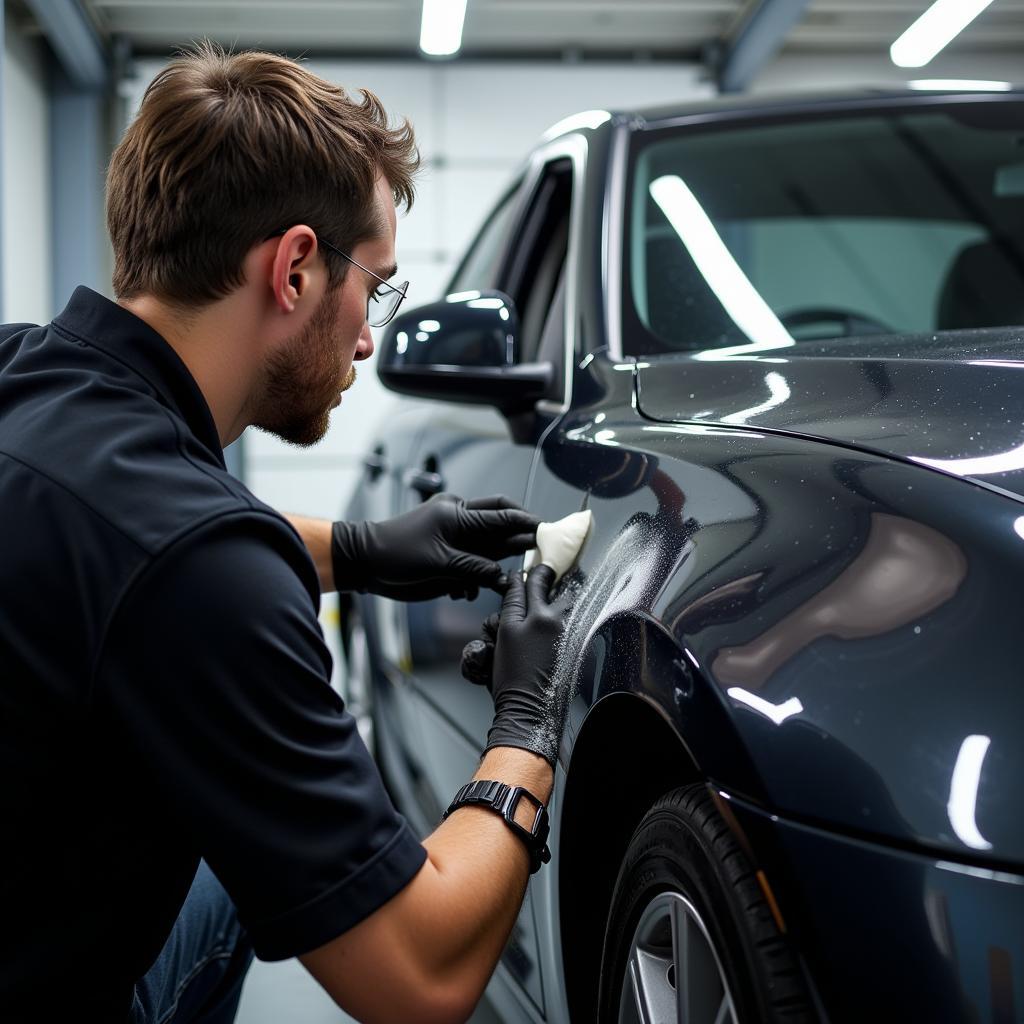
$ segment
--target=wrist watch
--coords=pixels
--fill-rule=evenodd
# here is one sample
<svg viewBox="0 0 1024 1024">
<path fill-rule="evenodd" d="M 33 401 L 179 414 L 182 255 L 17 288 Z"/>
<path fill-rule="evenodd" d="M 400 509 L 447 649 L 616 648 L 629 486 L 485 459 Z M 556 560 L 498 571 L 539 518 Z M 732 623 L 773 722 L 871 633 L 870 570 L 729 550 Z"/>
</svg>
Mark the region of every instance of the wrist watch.
<svg viewBox="0 0 1024 1024">
<path fill-rule="evenodd" d="M 446 819 L 454 810 L 467 805 L 480 806 L 494 811 L 502 817 L 506 824 L 520 839 L 526 847 L 530 857 L 530 873 L 535 873 L 543 863 L 550 861 L 551 855 L 547 843 L 549 831 L 549 820 L 546 807 L 526 789 L 495 781 L 477 780 L 464 785 L 458 792 L 441 819 Z M 515 813 L 521 800 L 525 800 L 535 808 L 532 828 L 526 829 L 515 820 Z"/>
</svg>

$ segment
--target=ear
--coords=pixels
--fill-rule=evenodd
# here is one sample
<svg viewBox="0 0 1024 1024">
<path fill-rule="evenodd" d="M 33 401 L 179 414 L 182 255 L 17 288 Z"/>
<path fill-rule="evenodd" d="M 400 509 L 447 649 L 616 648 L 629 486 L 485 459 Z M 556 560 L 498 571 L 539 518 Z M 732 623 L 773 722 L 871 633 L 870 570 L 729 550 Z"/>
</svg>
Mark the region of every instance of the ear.
<svg viewBox="0 0 1024 1024">
<path fill-rule="evenodd" d="M 292 313 L 304 295 L 322 278 L 325 268 L 317 259 L 317 240 L 315 232 L 306 225 L 296 225 L 286 231 L 277 241 L 271 271 L 271 285 L 275 303 L 282 312 Z"/>
</svg>

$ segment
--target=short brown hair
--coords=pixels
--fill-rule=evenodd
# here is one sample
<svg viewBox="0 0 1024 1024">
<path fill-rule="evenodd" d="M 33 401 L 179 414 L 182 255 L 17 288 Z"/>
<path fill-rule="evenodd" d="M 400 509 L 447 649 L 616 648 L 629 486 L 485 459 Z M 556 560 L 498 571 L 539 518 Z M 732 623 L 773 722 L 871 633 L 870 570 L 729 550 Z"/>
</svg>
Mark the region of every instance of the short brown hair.
<svg viewBox="0 0 1024 1024">
<path fill-rule="evenodd" d="M 251 247 L 278 231 L 303 222 L 345 251 L 384 230 L 375 211 L 374 190 L 378 175 L 387 178 L 396 204 L 412 205 L 419 158 L 409 121 L 391 129 L 379 98 L 363 89 L 361 102 L 287 58 L 263 52 L 226 53 L 211 43 L 203 43 L 178 57 L 160 72 L 147 89 L 138 114 L 113 154 L 107 177 L 107 222 L 115 259 L 113 289 L 120 299 L 148 293 L 180 305 L 201 305 L 220 298 L 241 284 L 243 260 Z M 332 286 L 342 279 L 347 263 L 322 247 Z"/>
</svg>

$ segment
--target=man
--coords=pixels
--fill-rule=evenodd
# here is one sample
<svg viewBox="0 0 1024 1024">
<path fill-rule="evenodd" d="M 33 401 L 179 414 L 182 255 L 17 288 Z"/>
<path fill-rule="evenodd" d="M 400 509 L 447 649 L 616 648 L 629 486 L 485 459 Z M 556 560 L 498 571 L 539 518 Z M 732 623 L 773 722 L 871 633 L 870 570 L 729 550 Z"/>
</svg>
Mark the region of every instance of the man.
<svg viewBox="0 0 1024 1024">
<path fill-rule="evenodd" d="M 267 960 L 297 956 L 341 1006 L 363 1021 L 462 1021 L 480 997 L 516 916 L 529 872 L 541 863 L 543 840 L 529 831 L 553 784 L 549 683 L 564 609 L 549 600 L 550 569 L 506 580 L 498 562 L 531 546 L 537 521 L 503 498 L 469 502 L 445 495 L 398 519 L 374 525 L 284 520 L 226 473 L 221 449 L 253 424 L 303 446 L 319 440 L 359 361 L 373 352 L 366 320 L 394 313 L 395 205 L 412 200 L 416 153 L 409 125 L 393 131 L 372 94 L 360 103 L 291 62 L 268 54 L 225 55 L 206 45 L 168 66 L 156 78 L 109 165 L 108 208 L 117 304 L 81 288 L 51 325 L 12 325 L 0 330 L 0 506 L 3 510 L 0 724 L 3 911 L 0 1017 L 3 1021 L 228 1021 L 253 950 Z M 422 845 L 391 806 L 353 724 L 328 684 L 330 661 L 315 617 L 320 590 L 335 586 L 415 599 L 507 588 L 497 638 L 474 663 L 490 667 L 496 714 L 477 778 L 526 790 L 504 820 L 493 805 L 460 804 Z"/>
</svg>

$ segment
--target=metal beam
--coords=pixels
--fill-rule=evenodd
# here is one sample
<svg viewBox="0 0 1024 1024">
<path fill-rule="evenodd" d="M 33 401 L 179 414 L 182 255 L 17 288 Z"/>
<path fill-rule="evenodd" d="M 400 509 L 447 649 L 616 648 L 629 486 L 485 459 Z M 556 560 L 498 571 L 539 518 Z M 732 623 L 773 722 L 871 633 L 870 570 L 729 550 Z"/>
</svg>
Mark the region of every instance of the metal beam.
<svg viewBox="0 0 1024 1024">
<path fill-rule="evenodd" d="M 102 293 L 108 291 L 109 282 L 105 263 L 104 175 L 109 153 L 105 95 L 94 90 L 82 90 L 70 81 L 63 68 L 55 62 L 52 66 L 50 86 L 50 141 L 52 230 L 51 234 L 53 309 L 62 309 L 76 285 L 85 284 Z"/>
<path fill-rule="evenodd" d="M 724 94 L 744 91 L 781 47 L 787 35 L 803 16 L 810 0 L 752 0 L 743 20 L 722 53 L 718 76 L 719 90 Z"/>
<path fill-rule="evenodd" d="M 7 161 L 6 155 L 7 149 L 5 134 L 6 126 L 4 113 L 6 104 L 5 88 L 6 74 L 6 42 L 5 3 L 0 2 L 0 152 L 5 158 L 0 159 L 0 323 L 6 322 L 7 307 L 3 257 L 5 233 L 7 229 L 7 215 L 5 197 L 4 167 Z"/>
<path fill-rule="evenodd" d="M 110 78 L 108 61 L 104 48 L 79 0 L 26 0 L 28 5 L 62 67 L 69 82 L 78 90 L 99 91 L 106 88 Z"/>
</svg>

